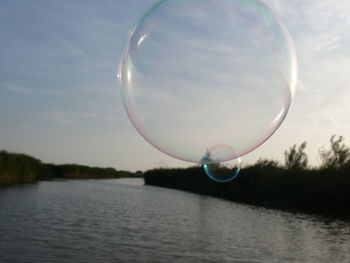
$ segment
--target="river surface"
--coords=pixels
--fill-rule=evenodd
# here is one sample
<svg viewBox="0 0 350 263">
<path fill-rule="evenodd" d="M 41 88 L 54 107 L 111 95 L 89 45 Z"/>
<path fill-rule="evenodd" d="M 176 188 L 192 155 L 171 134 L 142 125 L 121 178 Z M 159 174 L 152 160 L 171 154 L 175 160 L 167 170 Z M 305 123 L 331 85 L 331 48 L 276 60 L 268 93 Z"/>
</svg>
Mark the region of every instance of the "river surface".
<svg viewBox="0 0 350 263">
<path fill-rule="evenodd" d="M 143 185 L 143 179 L 114 179 L 112 180 L 66 180 L 43 182 L 36 184 L 16 186 L 0 189 L 0 262 L 8 263 L 25 262 L 45 263 L 56 262 L 168 262 L 237 262 L 241 263 L 274 262 L 350 262 L 350 222 L 324 218 L 316 216 L 290 213 L 239 204 L 215 198 L 169 189 Z"/>
</svg>

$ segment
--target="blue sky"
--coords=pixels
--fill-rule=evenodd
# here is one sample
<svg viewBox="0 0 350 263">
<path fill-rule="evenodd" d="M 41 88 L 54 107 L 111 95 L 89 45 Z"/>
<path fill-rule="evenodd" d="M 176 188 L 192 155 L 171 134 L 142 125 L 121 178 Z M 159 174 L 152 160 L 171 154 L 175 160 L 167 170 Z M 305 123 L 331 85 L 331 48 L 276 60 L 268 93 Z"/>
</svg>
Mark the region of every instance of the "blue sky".
<svg viewBox="0 0 350 263">
<path fill-rule="evenodd" d="M 119 169 L 142 170 L 159 166 L 184 166 L 189 164 L 169 157 L 155 149 L 145 141 L 133 128 L 125 113 L 117 83 L 116 73 L 119 61 L 129 30 L 138 18 L 154 1 L 144 0 L 86 1 L 24 0 L 6 0 L 0 2 L 0 147 L 10 151 L 23 152 L 36 156 L 46 162 L 65 163 L 76 163 L 100 166 L 111 166 Z M 285 121 L 273 136 L 263 145 L 243 158 L 243 162 L 252 162 L 261 157 L 270 157 L 282 160 L 284 150 L 293 144 L 308 141 L 307 151 L 313 164 L 318 164 L 317 151 L 324 144 L 328 145 L 328 140 L 333 133 L 348 137 L 350 129 L 349 85 L 350 81 L 350 52 L 348 48 L 350 41 L 350 5 L 349 1 L 313 0 L 307 1 L 295 0 L 285 1 L 272 0 L 266 1 L 279 14 L 289 30 L 295 42 L 299 63 L 299 84 L 293 104 Z"/>
</svg>

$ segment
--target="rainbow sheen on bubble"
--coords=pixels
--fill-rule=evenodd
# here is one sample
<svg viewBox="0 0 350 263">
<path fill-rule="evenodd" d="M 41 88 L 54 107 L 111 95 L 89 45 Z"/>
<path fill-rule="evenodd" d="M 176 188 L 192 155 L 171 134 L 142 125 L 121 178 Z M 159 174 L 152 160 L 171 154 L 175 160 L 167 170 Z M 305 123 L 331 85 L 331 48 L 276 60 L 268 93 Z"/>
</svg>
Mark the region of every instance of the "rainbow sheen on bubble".
<svg viewBox="0 0 350 263">
<path fill-rule="evenodd" d="M 230 161 L 222 163 L 203 163 L 203 168 L 208 177 L 213 180 L 220 183 L 224 183 L 229 182 L 235 179 L 239 175 L 240 171 L 240 165 L 241 161 L 239 157 L 233 161 Z"/>
<path fill-rule="evenodd" d="M 209 149 L 221 149 L 212 154 L 213 163 L 225 162 L 242 156 L 257 148 L 273 134 L 285 118 L 295 93 L 297 78 L 297 64 L 295 51 L 290 35 L 278 16 L 263 2 L 256 0 L 164 0 L 157 2 L 145 13 L 131 33 L 121 62 L 118 76 L 126 111 L 134 127 L 148 142 L 161 151 L 180 160 L 197 163 L 202 163 Z"/>
<path fill-rule="evenodd" d="M 217 182 L 228 182 L 234 180 L 238 176 L 241 169 L 241 159 L 238 155 L 234 160 L 226 162 L 220 162 L 221 157 L 222 155 L 226 156 L 229 153 L 231 156 L 235 154 L 229 146 L 225 145 L 217 145 L 217 146 L 207 149 L 207 151 L 203 157 L 201 161 L 204 170 L 208 177 Z"/>
</svg>

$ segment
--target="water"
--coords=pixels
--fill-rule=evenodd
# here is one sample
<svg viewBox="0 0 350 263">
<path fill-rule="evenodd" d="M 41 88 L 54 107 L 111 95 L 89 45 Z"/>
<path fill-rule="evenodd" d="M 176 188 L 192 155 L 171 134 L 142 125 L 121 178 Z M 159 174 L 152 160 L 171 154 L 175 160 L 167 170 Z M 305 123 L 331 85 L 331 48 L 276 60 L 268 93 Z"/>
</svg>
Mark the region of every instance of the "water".
<svg viewBox="0 0 350 263">
<path fill-rule="evenodd" d="M 219 199 L 174 190 L 143 185 L 142 179 L 116 179 L 111 180 L 80 180 L 41 182 L 37 184 L 11 187 L 0 190 L 0 262 L 61 262 L 221 262 L 328 262 L 350 262 L 350 226 L 349 222 L 307 215 L 294 214 L 239 204 Z"/>
</svg>

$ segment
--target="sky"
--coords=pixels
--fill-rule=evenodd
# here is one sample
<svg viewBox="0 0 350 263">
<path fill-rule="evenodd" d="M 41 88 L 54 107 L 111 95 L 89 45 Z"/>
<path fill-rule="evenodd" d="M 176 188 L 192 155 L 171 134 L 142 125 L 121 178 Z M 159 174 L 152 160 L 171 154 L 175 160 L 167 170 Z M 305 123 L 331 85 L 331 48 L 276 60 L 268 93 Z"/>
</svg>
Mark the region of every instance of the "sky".
<svg viewBox="0 0 350 263">
<path fill-rule="evenodd" d="M 81 0 L 70 1 L 66 0 L 5 0 L 0 3 L 0 149 L 30 154 L 45 162 L 62 163 L 76 163 L 104 167 L 114 167 L 119 170 L 144 170 L 156 167 L 178 167 L 192 165 L 168 156 L 154 148 L 139 135 L 130 122 L 124 109 L 117 81 L 117 69 L 130 30 L 141 15 L 154 2 L 150 0 L 103 0 L 99 1 Z M 350 2 L 345 0 L 291 0 L 287 1 L 265 0 L 281 18 L 293 38 L 298 58 L 299 80 L 294 101 L 285 120 L 273 136 L 257 149 L 242 158 L 243 163 L 252 163 L 262 156 L 283 161 L 283 154 L 286 149 L 296 143 L 308 142 L 306 151 L 313 166 L 319 164 L 318 149 L 329 144 L 329 138 L 334 134 L 348 136 L 350 132 L 350 90 L 347 86 L 350 82 L 350 51 L 348 47 L 350 43 Z"/>
</svg>

